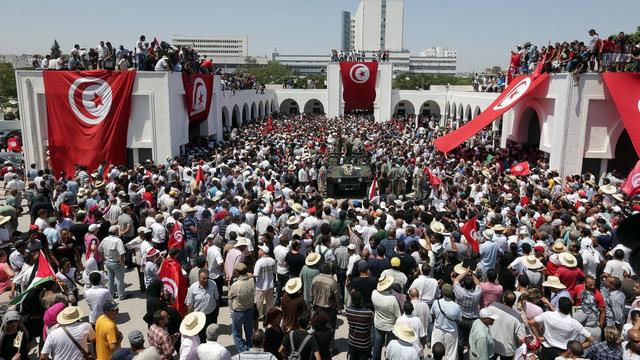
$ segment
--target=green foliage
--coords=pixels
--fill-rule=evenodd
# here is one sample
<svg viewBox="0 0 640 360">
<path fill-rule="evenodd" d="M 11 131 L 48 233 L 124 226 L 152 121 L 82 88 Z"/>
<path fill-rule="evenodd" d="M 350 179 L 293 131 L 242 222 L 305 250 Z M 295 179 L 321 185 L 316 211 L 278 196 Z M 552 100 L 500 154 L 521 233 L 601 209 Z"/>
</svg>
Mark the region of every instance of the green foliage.
<svg viewBox="0 0 640 360">
<path fill-rule="evenodd" d="M 61 55 L 61 51 L 60 46 L 56 39 L 54 39 L 54 41 L 51 47 L 51 51 L 50 54 L 52 59 L 56 59 Z"/>
<path fill-rule="evenodd" d="M 15 74 L 13 67 L 10 63 L 0 63 L 0 101 L 4 101 L 4 99 L 17 97 L 17 92 Z"/>
<path fill-rule="evenodd" d="M 290 80 L 294 81 L 294 88 L 308 89 L 310 81 L 318 84 L 317 88 L 325 88 L 326 74 L 311 75 L 305 76 L 301 76 L 287 66 L 277 61 L 269 61 L 267 65 L 265 66 L 258 65 L 256 60 L 248 57 L 245 61 L 246 64 L 238 69 L 237 72 L 249 73 L 255 75 L 259 83 L 264 84 L 283 84 Z"/>
<path fill-rule="evenodd" d="M 4 119 L 7 120 L 14 120 L 16 119 L 16 115 L 12 112 L 8 112 L 4 114 Z"/>
<path fill-rule="evenodd" d="M 431 85 L 471 85 L 472 79 L 468 77 L 459 77 L 448 75 L 415 74 L 413 73 L 399 73 L 393 81 L 393 88 L 401 90 L 412 90 L 421 89 L 428 90 Z"/>
<path fill-rule="evenodd" d="M 630 36 L 634 43 L 638 44 L 639 42 L 640 44 L 640 26 L 638 26 L 635 32 L 631 33 Z"/>
</svg>

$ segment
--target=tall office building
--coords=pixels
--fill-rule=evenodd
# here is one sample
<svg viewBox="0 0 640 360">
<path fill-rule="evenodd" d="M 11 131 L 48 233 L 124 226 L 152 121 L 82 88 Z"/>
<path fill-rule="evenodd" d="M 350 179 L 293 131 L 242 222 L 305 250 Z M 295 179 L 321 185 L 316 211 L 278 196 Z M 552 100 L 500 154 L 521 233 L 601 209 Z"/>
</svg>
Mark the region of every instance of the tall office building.
<svg viewBox="0 0 640 360">
<path fill-rule="evenodd" d="M 400 52 L 404 50 L 403 42 L 404 20 L 404 0 L 361 0 L 355 14 L 351 19 L 351 30 L 343 25 L 343 39 L 349 38 L 352 50 L 360 51 L 371 51 L 388 50 L 394 52 Z M 345 15 L 343 11 L 343 20 Z"/>
<path fill-rule="evenodd" d="M 341 40 L 341 46 L 340 50 L 346 51 L 352 48 L 352 25 L 351 14 L 347 11 L 343 11 L 341 18 L 341 31 L 342 35 Z"/>
</svg>

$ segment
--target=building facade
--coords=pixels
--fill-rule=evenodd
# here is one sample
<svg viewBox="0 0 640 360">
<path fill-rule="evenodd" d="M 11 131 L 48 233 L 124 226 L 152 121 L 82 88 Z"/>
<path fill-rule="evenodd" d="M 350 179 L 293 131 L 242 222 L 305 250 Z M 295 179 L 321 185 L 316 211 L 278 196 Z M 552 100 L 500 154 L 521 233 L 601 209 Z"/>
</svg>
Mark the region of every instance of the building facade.
<svg viewBox="0 0 640 360">
<path fill-rule="evenodd" d="M 241 66 L 246 65 L 248 59 L 258 65 L 266 65 L 269 60 L 265 57 L 253 57 L 249 56 L 248 45 L 248 36 L 233 37 L 193 36 L 173 35 L 172 45 L 177 47 L 188 46 L 193 47 L 201 56 L 212 60 L 216 68 L 221 68 L 226 72 L 233 72 Z"/>
<path fill-rule="evenodd" d="M 361 0 L 355 14 L 351 19 L 351 29 L 343 25 L 342 32 L 342 39 L 350 38 L 350 49 L 357 51 L 400 51 L 404 50 L 403 38 L 404 24 L 404 0 Z M 343 20 L 345 15 L 343 11 Z"/>
</svg>

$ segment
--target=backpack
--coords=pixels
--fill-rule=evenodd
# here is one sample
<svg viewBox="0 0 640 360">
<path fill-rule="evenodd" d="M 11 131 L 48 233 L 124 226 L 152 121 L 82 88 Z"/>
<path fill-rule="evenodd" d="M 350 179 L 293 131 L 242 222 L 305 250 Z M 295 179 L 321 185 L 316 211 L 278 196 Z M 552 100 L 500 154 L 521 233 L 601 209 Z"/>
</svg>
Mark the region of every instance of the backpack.
<svg viewBox="0 0 640 360">
<path fill-rule="evenodd" d="M 301 353 L 304 348 L 309 340 L 311 339 L 311 335 L 308 334 L 303 340 L 299 347 L 295 348 L 294 345 L 293 336 L 293 332 L 292 330 L 289 334 L 290 345 L 291 345 L 292 350 L 287 359 L 290 360 L 302 360 L 302 355 Z"/>
</svg>

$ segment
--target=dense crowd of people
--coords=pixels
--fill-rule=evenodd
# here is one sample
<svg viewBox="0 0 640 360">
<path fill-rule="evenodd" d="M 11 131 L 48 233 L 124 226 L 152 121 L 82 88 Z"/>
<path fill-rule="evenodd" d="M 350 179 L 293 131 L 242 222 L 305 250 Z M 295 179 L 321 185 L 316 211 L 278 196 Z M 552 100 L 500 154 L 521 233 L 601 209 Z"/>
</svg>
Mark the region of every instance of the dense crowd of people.
<svg viewBox="0 0 640 360">
<path fill-rule="evenodd" d="M 432 121 L 417 129 L 411 122 L 377 123 L 365 116 L 328 117 L 307 115 L 279 119 L 234 129 L 220 145 L 204 145 L 187 156 L 160 162 L 146 161 L 131 168 L 103 164 L 96 170 L 77 165 L 75 174 L 60 174 L 31 166 L 24 181 L 10 171 L 5 175 L 6 205 L 0 207 L 0 291 L 9 291 L 14 302 L 1 318 L 0 352 L 5 359 L 28 359 L 28 351 L 37 351 L 41 359 L 230 359 L 232 351 L 237 359 L 330 359 L 338 352 L 336 333 L 340 318 L 348 325 L 347 351 L 350 359 L 542 359 L 637 359 L 640 355 L 640 286 L 630 262 L 630 249 L 620 244 L 619 228 L 639 220 L 640 199 L 620 193 L 621 176 L 614 171 L 599 178 L 588 172 L 561 177 L 536 150 L 502 149 L 483 143 L 483 134 L 447 156 L 436 151 L 431 141 L 447 130 Z M 350 153 L 365 153 L 377 180 L 374 193 L 361 199 L 327 199 L 327 157 L 336 152 L 348 163 Z M 131 321 L 142 320 L 149 326 L 126 334 L 130 347 L 122 347 L 123 337 L 116 322 L 119 307 L 139 290 L 146 298 L 146 309 L 130 315 Z M 175 287 L 159 278 L 159 269 L 178 265 L 189 284 L 184 303 L 177 301 Z M 218 321 L 222 308 L 230 312 L 233 344 L 219 344 L 218 337 L 223 330 Z M 33 281 L 43 256 L 53 268 L 55 280 Z M 532 172 L 515 176 L 510 168 L 527 160 Z M 30 217 L 28 231 L 18 231 L 17 216 Z M 125 284 L 125 271 L 138 272 L 138 284 Z M 77 304 L 85 301 L 90 311 L 84 315 Z M 465 232 L 467 224 L 477 225 L 477 230 Z M 24 209 L 17 197 L 28 199 Z"/>
<path fill-rule="evenodd" d="M 388 62 L 390 53 L 388 50 L 381 50 L 373 52 L 360 51 L 350 50 L 349 51 L 332 49 L 331 52 L 331 62 L 351 61 L 355 61 L 360 62 L 367 61 Z"/>
<path fill-rule="evenodd" d="M 545 46 L 537 46 L 527 42 L 511 51 L 510 67 L 509 71 L 513 75 L 533 73 L 540 61 L 544 62 L 542 68 L 543 72 L 552 73 L 567 72 L 577 74 L 587 72 L 605 72 L 609 71 L 622 72 L 640 72 L 640 43 L 635 43 L 631 36 L 622 32 L 607 37 L 599 35 L 595 29 L 589 29 L 587 42 L 578 40 L 551 43 Z"/>
<path fill-rule="evenodd" d="M 127 71 L 133 69 L 140 71 L 162 71 L 217 74 L 221 76 L 223 93 L 234 95 L 239 90 L 253 90 L 264 93 L 265 85 L 259 83 L 254 75 L 246 73 L 227 73 L 221 68 L 216 68 L 211 59 L 200 55 L 193 47 L 185 46 L 177 47 L 156 39 L 149 43 L 145 35 L 141 35 L 138 40 L 133 51 L 126 49 L 122 44 L 116 50 L 111 43 L 102 41 L 95 47 L 87 49 L 76 44 L 67 55 L 62 53 L 58 58 L 52 59 L 50 55 L 46 55 L 42 58 L 38 55 L 34 55 L 31 62 L 34 69 L 79 71 L 84 70 L 110 70 Z"/>
<path fill-rule="evenodd" d="M 506 85 L 505 81 L 506 79 L 504 75 L 500 74 L 480 74 L 476 73 L 473 78 L 472 82 L 473 92 L 497 92 L 499 93 L 503 91 Z"/>
</svg>

